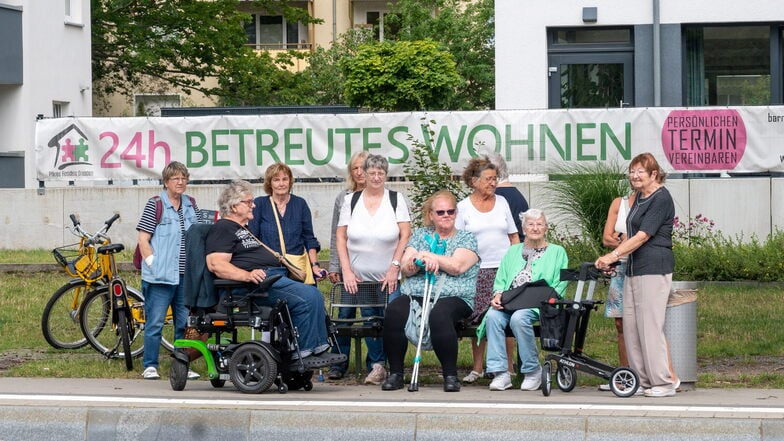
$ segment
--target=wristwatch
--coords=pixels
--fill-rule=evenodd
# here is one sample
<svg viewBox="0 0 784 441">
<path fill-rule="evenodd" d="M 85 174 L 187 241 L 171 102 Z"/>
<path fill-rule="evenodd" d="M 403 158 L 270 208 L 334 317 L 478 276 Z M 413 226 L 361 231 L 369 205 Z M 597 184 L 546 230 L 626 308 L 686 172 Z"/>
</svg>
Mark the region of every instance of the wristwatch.
<svg viewBox="0 0 784 441">
<path fill-rule="evenodd" d="M 397 267 L 400 268 L 401 265 L 399 260 L 392 260 L 391 264 Z"/>
</svg>

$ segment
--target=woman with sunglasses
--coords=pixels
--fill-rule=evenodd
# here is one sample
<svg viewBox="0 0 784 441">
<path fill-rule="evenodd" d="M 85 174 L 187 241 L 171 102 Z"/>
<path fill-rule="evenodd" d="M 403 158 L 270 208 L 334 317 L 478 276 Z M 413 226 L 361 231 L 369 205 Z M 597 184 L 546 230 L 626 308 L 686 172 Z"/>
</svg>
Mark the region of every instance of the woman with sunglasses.
<svg viewBox="0 0 784 441">
<path fill-rule="evenodd" d="M 495 194 L 498 180 L 497 167 L 485 156 L 470 160 L 462 175 L 464 183 L 473 189 L 472 193 L 458 204 L 458 214 L 455 224 L 457 229 L 470 231 L 476 236 L 481 265 L 477 281 L 476 295 L 473 301 L 473 313 L 469 319 L 473 325 L 478 325 L 489 308 L 493 292 L 493 285 L 501 259 L 510 246 L 519 243 L 519 239 L 516 226 L 506 199 Z M 472 338 L 473 369 L 463 380 L 467 383 L 473 383 L 484 375 L 483 363 L 487 342 L 484 338 L 477 345 L 477 338 Z M 513 371 L 512 358 L 509 357 L 509 370 Z M 513 350 L 515 344 L 510 340 L 510 349 Z"/>
<path fill-rule="evenodd" d="M 423 223 L 426 227 L 416 229 L 404 252 L 401 262 L 401 271 L 406 277 L 400 287 L 402 295 L 390 303 L 386 310 L 383 329 L 384 348 L 387 354 L 391 373 L 381 387 L 386 391 L 401 389 L 404 383 L 404 360 L 408 344 L 405 327 L 409 314 L 411 301 L 423 302 L 426 272 L 433 273 L 437 278 L 431 295 L 439 297 L 430 313 L 428 320 L 433 349 L 441 364 L 444 381 L 443 386 L 445 392 L 457 392 L 461 389 L 457 376 L 458 337 L 457 332 L 457 323 L 471 314 L 476 288 L 476 279 L 479 272 L 479 257 L 476 239 L 471 232 L 456 229 L 455 224 L 457 208 L 455 195 L 446 190 L 442 190 L 429 197 L 422 209 Z M 432 252 L 428 239 L 432 240 L 437 233 L 439 240 L 445 241 L 445 251 L 443 255 Z"/>
</svg>

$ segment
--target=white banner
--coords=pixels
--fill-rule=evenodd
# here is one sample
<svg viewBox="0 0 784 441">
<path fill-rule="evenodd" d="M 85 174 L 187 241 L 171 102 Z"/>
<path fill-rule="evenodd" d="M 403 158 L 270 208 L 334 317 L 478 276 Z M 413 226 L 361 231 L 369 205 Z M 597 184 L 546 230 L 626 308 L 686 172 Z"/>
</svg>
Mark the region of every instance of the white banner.
<svg viewBox="0 0 784 441">
<path fill-rule="evenodd" d="M 284 162 L 292 168 L 296 177 L 343 177 L 350 156 L 363 149 L 389 158 L 391 176 L 403 176 L 403 164 L 411 160 L 414 141 L 426 143 L 459 175 L 468 160 L 487 148 L 504 154 L 511 174 L 544 174 L 567 162 L 614 161 L 625 163 L 641 152 L 652 152 L 667 172 L 784 172 L 784 106 L 764 107 L 704 108 L 642 108 L 622 109 L 459 112 L 268 115 L 260 116 L 220 116 L 177 118 L 64 118 L 39 120 L 36 127 L 36 162 L 39 181 L 68 181 L 158 179 L 164 166 L 174 159 L 188 166 L 192 180 L 257 179 L 271 163 Z M 432 142 L 424 135 L 432 131 Z"/>
</svg>

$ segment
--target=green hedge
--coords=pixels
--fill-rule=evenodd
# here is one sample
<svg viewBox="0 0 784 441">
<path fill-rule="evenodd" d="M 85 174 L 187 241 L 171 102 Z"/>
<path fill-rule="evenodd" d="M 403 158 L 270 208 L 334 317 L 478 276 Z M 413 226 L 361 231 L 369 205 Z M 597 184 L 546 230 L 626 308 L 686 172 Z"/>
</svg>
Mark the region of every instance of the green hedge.
<svg viewBox="0 0 784 441">
<path fill-rule="evenodd" d="M 739 281 L 784 282 L 784 232 L 779 231 L 768 236 L 763 242 L 754 237 L 744 241 L 742 237 L 730 238 L 725 237 L 720 233 L 714 233 L 704 240 L 694 241 L 690 244 L 676 241 L 674 247 L 676 265 L 673 279 L 678 280 L 709 281 Z M 585 261 L 594 261 L 597 257 L 593 245 L 577 236 L 560 235 L 556 237 L 551 237 L 552 242 L 561 244 L 565 247 L 570 258 L 570 266 L 575 267 Z"/>
</svg>

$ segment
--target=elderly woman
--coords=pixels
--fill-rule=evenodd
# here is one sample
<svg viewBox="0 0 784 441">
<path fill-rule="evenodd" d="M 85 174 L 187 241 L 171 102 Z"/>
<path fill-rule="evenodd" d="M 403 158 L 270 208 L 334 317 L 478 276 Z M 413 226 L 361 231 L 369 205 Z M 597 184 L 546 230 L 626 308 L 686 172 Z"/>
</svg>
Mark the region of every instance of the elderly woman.
<svg viewBox="0 0 784 441">
<path fill-rule="evenodd" d="M 303 268 L 307 274 L 306 283 L 312 284 L 322 279 L 321 270 L 318 261 L 318 253 L 320 249 L 320 243 L 314 235 L 311 212 L 306 201 L 302 198 L 291 193 L 294 181 L 291 169 L 283 163 L 276 163 L 269 166 L 265 172 L 263 187 L 268 196 L 257 197 L 254 201 L 253 217 L 248 226 L 249 230 L 272 249 L 282 254 L 302 255 L 306 251 L 313 268 Z M 281 242 L 281 236 L 285 245 L 285 251 Z"/>
<path fill-rule="evenodd" d="M 337 246 L 344 287 L 349 293 L 357 293 L 357 282 L 381 282 L 378 289 L 387 291 L 390 301 L 399 294 L 398 288 L 401 260 L 404 249 L 411 235 L 410 216 L 405 200 L 398 194 L 386 189 L 385 185 L 389 162 L 383 156 L 370 154 L 366 159 L 363 168 L 366 181 L 365 190 L 345 196 L 336 232 Z M 382 340 L 378 339 L 368 339 L 368 367 L 370 371 L 365 380 L 365 384 L 381 384 L 387 375 L 384 367 L 385 357 Z M 373 315 L 383 315 L 383 311 L 375 311 Z"/>
<path fill-rule="evenodd" d="M 489 387 L 493 391 L 505 390 L 512 387 L 511 376 L 507 371 L 508 361 L 505 343 L 506 339 L 505 330 L 509 325 L 516 339 L 521 362 L 520 371 L 525 376 L 520 390 L 538 390 L 541 384 L 541 370 L 533 327 L 534 322 L 539 320 L 539 308 L 520 309 L 511 313 L 505 311 L 501 303 L 501 295 L 503 291 L 521 286 L 525 283 L 543 279 L 562 297 L 568 283 L 560 280 L 560 270 L 568 266 L 568 258 L 564 247 L 546 242 L 547 221 L 543 211 L 536 209 L 530 209 L 523 214 L 524 243 L 510 246 L 502 260 L 493 285 L 494 293 L 491 302 L 491 308 L 487 314 L 485 327 L 488 341 L 487 364 L 488 372 L 494 372 L 495 376 Z"/>
<path fill-rule="evenodd" d="M 145 299 L 145 315 L 147 319 L 144 336 L 143 378 L 152 380 L 160 378 L 157 368 L 163 327 L 168 308 L 171 306 L 174 318 L 175 340 L 183 337 L 189 311 L 185 305 L 184 289 L 185 257 L 184 235 L 191 225 L 198 222 L 199 210 L 192 197 L 185 195 L 190 174 L 184 164 L 173 160 L 162 170 L 162 177 L 164 190 L 158 195 L 148 200 L 137 226 L 139 247 L 143 261 L 141 268 L 142 276 L 142 288 Z M 197 379 L 200 375 L 189 370 L 187 379 Z"/>
<path fill-rule="evenodd" d="M 339 256 L 337 249 L 337 239 L 336 234 L 341 211 L 347 196 L 364 190 L 366 182 L 364 170 L 364 164 L 369 154 L 366 150 L 353 154 L 350 160 L 347 172 L 347 188 L 340 191 L 336 198 L 332 217 L 329 270 L 328 277 L 333 284 L 342 281 Z M 378 341 L 370 338 L 366 338 L 366 344 L 368 348 L 373 348 L 374 355 L 370 356 L 370 350 L 365 360 L 369 370 L 372 371 L 372 365 L 380 361 L 383 363 L 383 356 L 376 355 L 382 350 Z M 328 372 L 328 378 L 333 380 L 342 379 L 348 368 L 348 362 L 331 366 Z M 349 354 L 351 345 L 351 337 L 337 337 L 337 346 L 333 347 L 333 352 Z M 339 318 L 356 318 L 356 308 L 343 307 L 338 310 Z M 363 315 L 368 316 L 375 314 L 370 310 L 362 310 Z"/>
<path fill-rule="evenodd" d="M 519 243 L 517 231 L 508 203 L 505 198 L 496 196 L 497 178 L 497 168 L 487 157 L 473 158 L 465 168 L 462 178 L 465 184 L 473 189 L 472 193 L 458 204 L 458 214 L 455 224 L 457 229 L 471 231 L 477 238 L 481 267 L 477 281 L 477 288 L 473 306 L 474 311 L 470 318 L 471 324 L 478 324 L 489 308 L 494 280 L 502 257 L 510 245 Z M 471 384 L 484 375 L 483 365 L 486 340 L 478 341 L 472 337 L 473 370 L 462 380 Z M 510 359 L 509 370 L 512 371 L 512 363 Z"/>
<path fill-rule="evenodd" d="M 404 328 L 409 314 L 411 301 L 423 302 L 425 271 L 435 273 L 436 279 L 433 296 L 438 295 L 438 300 L 433 307 L 428 319 L 433 349 L 441 364 L 444 381 L 443 386 L 445 392 L 456 392 L 460 390 L 457 374 L 458 339 L 456 330 L 458 322 L 471 314 L 479 265 L 478 249 L 476 239 L 472 233 L 456 229 L 455 220 L 457 211 L 455 198 L 452 193 L 442 190 L 431 196 L 425 203 L 422 209 L 424 227 L 416 230 L 403 255 L 402 272 L 406 276 L 401 287 L 402 295 L 387 306 L 383 330 L 384 347 L 389 357 L 390 375 L 381 387 L 385 391 L 401 389 L 404 383 L 403 364 L 408 344 Z M 435 234 L 446 241 L 446 252 L 442 255 L 432 253 L 427 237 Z M 418 260 L 424 264 L 424 269 L 414 262 Z"/>
<path fill-rule="evenodd" d="M 599 269 L 608 269 L 610 265 L 627 256 L 626 276 L 623 288 L 623 329 L 629 366 L 638 373 L 645 396 L 652 397 L 675 396 L 678 381 L 668 366 L 669 357 L 664 330 L 666 307 L 671 287 L 674 259 L 672 248 L 672 235 L 675 212 L 673 198 L 663 185 L 665 174 L 652 154 L 643 153 L 632 159 L 629 169 L 629 180 L 637 195 L 629 210 L 626 224 L 627 238 L 611 252 L 598 258 L 595 263 Z"/>
<path fill-rule="evenodd" d="M 287 271 L 271 253 L 262 246 L 258 238 L 249 231 L 246 226 L 253 217 L 254 202 L 252 188 L 248 182 L 239 180 L 231 182 L 220 194 L 218 201 L 221 218 L 212 227 L 207 235 L 205 246 L 207 268 L 220 278 L 258 284 L 269 276 L 277 274 L 285 275 Z M 274 306 L 279 300 L 285 300 L 291 313 L 294 326 L 298 328 L 300 353 L 304 366 L 309 369 L 327 366 L 331 363 L 345 361 L 346 356 L 327 352 L 330 346 L 327 338 L 326 321 L 323 296 L 315 286 L 304 284 L 283 276 L 268 289 L 268 296 L 256 299 L 262 305 Z M 295 353 L 291 357 L 295 359 L 299 356 Z"/>
</svg>

